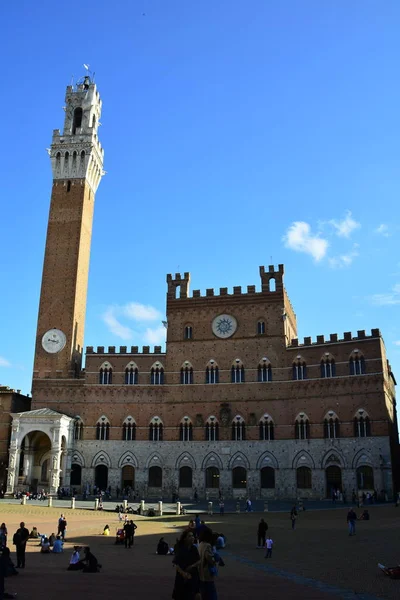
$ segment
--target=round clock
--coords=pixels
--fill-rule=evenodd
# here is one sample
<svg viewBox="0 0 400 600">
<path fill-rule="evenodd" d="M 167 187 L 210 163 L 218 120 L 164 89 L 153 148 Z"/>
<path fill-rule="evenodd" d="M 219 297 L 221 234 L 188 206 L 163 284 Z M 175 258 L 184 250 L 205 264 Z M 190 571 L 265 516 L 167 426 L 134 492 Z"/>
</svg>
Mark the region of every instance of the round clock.
<svg viewBox="0 0 400 600">
<path fill-rule="evenodd" d="M 214 318 L 212 322 L 212 330 L 215 335 L 220 338 L 228 338 L 232 336 L 235 332 L 237 328 L 237 323 L 236 318 L 232 316 L 227 314 L 223 314 Z"/>
<path fill-rule="evenodd" d="M 48 331 L 43 335 L 42 340 L 42 346 L 45 351 L 49 353 L 54 354 L 59 352 L 65 347 L 66 341 L 66 336 L 61 330 L 53 328 Z"/>
</svg>

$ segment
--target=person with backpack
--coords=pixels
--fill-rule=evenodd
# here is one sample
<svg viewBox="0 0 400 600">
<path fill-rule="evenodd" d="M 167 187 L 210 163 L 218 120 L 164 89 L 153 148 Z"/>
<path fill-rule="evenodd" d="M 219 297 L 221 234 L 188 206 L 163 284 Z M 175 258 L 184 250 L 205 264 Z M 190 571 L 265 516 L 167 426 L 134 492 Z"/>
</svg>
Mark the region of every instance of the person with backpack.
<svg viewBox="0 0 400 600">
<path fill-rule="evenodd" d="M 25 558 L 26 544 L 29 538 L 29 530 L 25 527 L 25 523 L 21 521 L 20 527 L 15 533 L 13 537 L 13 542 L 16 547 L 17 560 L 17 564 L 16 568 L 25 568 Z"/>
</svg>

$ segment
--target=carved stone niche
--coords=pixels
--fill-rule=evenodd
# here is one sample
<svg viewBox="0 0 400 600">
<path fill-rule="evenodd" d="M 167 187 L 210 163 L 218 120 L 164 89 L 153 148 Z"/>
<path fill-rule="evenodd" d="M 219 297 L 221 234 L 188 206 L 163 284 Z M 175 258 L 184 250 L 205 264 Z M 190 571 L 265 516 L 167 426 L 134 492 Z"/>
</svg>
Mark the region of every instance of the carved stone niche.
<svg viewBox="0 0 400 600">
<path fill-rule="evenodd" d="M 249 416 L 248 422 L 250 426 L 255 426 L 257 423 L 256 417 L 255 413 L 250 413 Z"/>
<path fill-rule="evenodd" d="M 220 415 L 220 419 L 221 423 L 223 426 L 227 426 L 231 423 L 232 419 L 232 412 L 230 407 L 228 403 L 223 403 L 221 406 Z"/>
<path fill-rule="evenodd" d="M 204 420 L 202 414 L 196 414 L 195 422 L 195 426 L 198 427 L 202 427 L 204 424 Z"/>
</svg>

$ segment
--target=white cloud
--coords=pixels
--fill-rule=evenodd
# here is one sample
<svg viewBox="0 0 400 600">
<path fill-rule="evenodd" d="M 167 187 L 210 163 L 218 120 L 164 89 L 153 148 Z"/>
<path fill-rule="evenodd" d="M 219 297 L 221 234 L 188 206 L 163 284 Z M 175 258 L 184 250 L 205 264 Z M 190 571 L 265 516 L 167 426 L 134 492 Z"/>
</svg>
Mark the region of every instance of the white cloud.
<svg viewBox="0 0 400 600">
<path fill-rule="evenodd" d="M 123 314 L 127 317 L 135 321 L 155 321 L 161 319 L 161 314 L 158 310 L 153 307 L 149 305 L 144 305 L 139 303 L 131 302 L 122 307 Z"/>
<path fill-rule="evenodd" d="M 283 237 L 283 240 L 286 247 L 298 252 L 306 253 L 311 255 L 315 261 L 319 261 L 325 256 L 329 244 L 327 240 L 311 232 L 311 227 L 308 223 L 301 221 L 293 222 Z"/>
<path fill-rule="evenodd" d="M 387 225 L 385 224 L 381 224 L 375 229 L 375 233 L 379 234 L 385 237 L 389 237 L 391 235 L 388 230 L 389 229 Z"/>
<path fill-rule="evenodd" d="M 105 322 L 108 327 L 109 331 L 121 339 L 128 340 L 132 339 L 133 332 L 130 328 L 125 326 L 119 322 L 115 315 L 116 308 L 110 306 L 102 316 L 103 321 Z"/>
<path fill-rule="evenodd" d="M 0 356 L 0 367 L 11 367 L 11 363 L 6 359 L 5 358 Z"/>
<path fill-rule="evenodd" d="M 361 224 L 353 219 L 351 211 L 347 211 L 345 217 L 341 220 L 337 220 L 333 219 L 328 222 L 335 228 L 335 232 L 337 236 L 349 238 L 352 232 L 356 229 L 360 228 Z"/>
<path fill-rule="evenodd" d="M 382 294 L 375 294 L 371 296 L 371 300 L 372 304 L 383 306 L 392 305 L 396 305 L 400 304 L 400 282 L 393 287 L 391 292 Z"/>
<path fill-rule="evenodd" d="M 147 328 L 143 336 L 143 340 L 149 344 L 154 345 L 161 345 L 165 343 L 166 337 L 166 328 L 162 325 L 156 328 Z"/>
<path fill-rule="evenodd" d="M 400 346 L 400 340 L 396 340 L 398 341 L 394 341 L 394 343 L 396 346 Z"/>
<path fill-rule="evenodd" d="M 353 250 L 346 254 L 343 254 L 335 257 L 329 258 L 329 263 L 332 268 L 342 268 L 349 267 L 353 261 L 359 254 L 357 250 L 358 245 L 354 243 Z"/>
</svg>

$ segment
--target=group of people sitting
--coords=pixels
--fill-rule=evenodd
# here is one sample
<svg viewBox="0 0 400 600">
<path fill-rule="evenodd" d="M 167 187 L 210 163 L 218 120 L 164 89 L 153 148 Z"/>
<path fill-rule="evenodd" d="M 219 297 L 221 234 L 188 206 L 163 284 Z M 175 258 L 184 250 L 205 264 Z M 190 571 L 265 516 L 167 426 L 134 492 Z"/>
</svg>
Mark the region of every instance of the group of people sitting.
<svg viewBox="0 0 400 600">
<path fill-rule="evenodd" d="M 90 547 L 84 547 L 84 556 L 81 560 L 80 553 L 82 547 L 78 546 L 74 546 L 74 550 L 67 570 L 72 571 L 78 571 L 94 573 L 100 572 L 102 566 L 97 559 L 90 550 Z"/>
<path fill-rule="evenodd" d="M 59 534 L 56 536 L 53 532 L 48 538 L 46 535 L 41 536 L 40 547 L 41 545 L 41 553 L 48 553 L 52 552 L 57 553 L 63 553 L 63 548 L 64 542 Z"/>
</svg>

